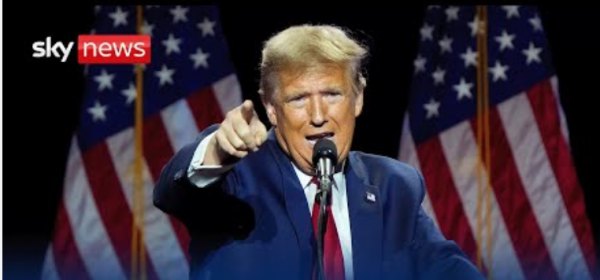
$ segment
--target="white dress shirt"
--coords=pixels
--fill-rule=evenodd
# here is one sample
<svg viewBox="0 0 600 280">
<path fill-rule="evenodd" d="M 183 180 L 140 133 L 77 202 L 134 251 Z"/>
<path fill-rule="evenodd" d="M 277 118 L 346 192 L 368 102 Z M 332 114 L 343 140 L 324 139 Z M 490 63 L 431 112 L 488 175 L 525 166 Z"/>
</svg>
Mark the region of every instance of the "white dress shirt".
<svg viewBox="0 0 600 280">
<path fill-rule="evenodd" d="M 331 206 L 332 212 L 338 233 L 344 260 L 345 279 L 353 279 L 351 231 L 346 190 L 346 181 L 343 172 L 339 172 L 334 175 L 334 182 L 331 195 Z M 233 167 L 233 165 L 219 166 L 221 165 L 202 165 L 207 144 L 214 135 L 214 133 L 204 139 L 197 148 L 188 171 L 188 176 L 191 182 L 200 187 L 204 187 L 219 179 L 219 176 Z M 312 177 L 303 173 L 292 163 L 302 187 L 303 186 L 308 204 L 308 211 L 312 214 L 312 210 L 317 190 L 317 186 L 311 182 Z"/>
</svg>

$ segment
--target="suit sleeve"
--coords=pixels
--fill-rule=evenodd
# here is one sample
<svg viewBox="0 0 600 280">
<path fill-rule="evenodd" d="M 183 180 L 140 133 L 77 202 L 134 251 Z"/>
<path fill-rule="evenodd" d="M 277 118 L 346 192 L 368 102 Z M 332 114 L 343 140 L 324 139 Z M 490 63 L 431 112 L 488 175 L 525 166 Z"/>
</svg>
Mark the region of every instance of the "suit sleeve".
<svg viewBox="0 0 600 280">
<path fill-rule="evenodd" d="M 214 222 L 211 213 L 215 213 L 220 205 L 226 205 L 222 201 L 227 200 L 229 196 L 234 195 L 237 182 L 235 174 L 231 171 L 221 175 L 218 180 L 214 180 L 208 185 L 201 188 L 191 180 L 188 172 L 197 148 L 200 142 L 207 137 L 217 129 L 219 125 L 213 125 L 204 130 L 195 141 L 185 146 L 172 157 L 163 168 L 153 191 L 153 204 L 162 211 L 175 217 L 186 225 L 190 229 L 202 225 L 210 225 Z"/>
<path fill-rule="evenodd" d="M 457 279 L 485 279 L 477 268 L 454 241 L 447 240 L 423 208 L 420 206 L 416 220 L 415 235 L 415 250 L 419 258 L 418 267 L 422 280 L 441 279 L 447 279 L 452 280 Z M 422 192 L 420 199 L 421 202 L 426 190 L 424 180 L 420 172 L 417 171 L 420 181 Z"/>
</svg>

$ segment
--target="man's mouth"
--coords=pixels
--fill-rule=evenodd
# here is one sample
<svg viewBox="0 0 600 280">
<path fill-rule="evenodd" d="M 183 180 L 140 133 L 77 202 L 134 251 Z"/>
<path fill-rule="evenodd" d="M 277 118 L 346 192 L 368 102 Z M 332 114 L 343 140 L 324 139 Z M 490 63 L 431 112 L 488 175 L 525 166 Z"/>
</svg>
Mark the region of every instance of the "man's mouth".
<svg viewBox="0 0 600 280">
<path fill-rule="evenodd" d="M 307 136 L 306 137 L 307 140 L 311 146 L 314 146 L 318 140 L 323 138 L 327 138 L 330 140 L 332 140 L 334 133 L 330 132 L 327 132 L 323 133 L 315 134 Z"/>
</svg>

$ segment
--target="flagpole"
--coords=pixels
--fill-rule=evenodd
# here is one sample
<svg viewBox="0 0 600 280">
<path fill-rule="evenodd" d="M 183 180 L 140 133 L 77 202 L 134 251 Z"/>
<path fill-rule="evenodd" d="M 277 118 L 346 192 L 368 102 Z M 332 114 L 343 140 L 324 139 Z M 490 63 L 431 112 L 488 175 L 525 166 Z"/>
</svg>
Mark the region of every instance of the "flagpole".
<svg viewBox="0 0 600 280">
<path fill-rule="evenodd" d="M 139 279 L 146 280 L 146 269 L 145 252 L 144 233 L 144 190 L 142 169 L 143 157 L 143 102 L 142 98 L 143 88 L 143 79 L 142 64 L 136 64 L 136 86 L 137 94 L 136 99 L 135 122 L 135 140 L 134 173 L 134 215 L 132 231 L 133 238 L 132 243 L 132 262 L 131 279 L 138 279 L 138 271 L 140 274 Z M 140 34 L 143 20 L 143 9 L 141 5 L 137 5 L 137 33 Z"/>
<path fill-rule="evenodd" d="M 476 203 L 477 223 L 476 242 L 477 240 L 476 263 L 479 270 L 482 270 L 481 255 L 481 229 L 482 219 L 481 215 L 482 187 L 482 168 L 481 164 L 482 154 L 482 119 L 483 101 L 482 94 L 483 96 L 482 69 L 486 67 L 483 63 L 482 55 L 482 37 L 479 31 L 479 26 L 482 15 L 481 10 L 481 6 L 477 6 L 476 12 L 476 16 L 474 20 L 475 27 L 475 31 L 477 38 L 477 50 L 478 54 L 477 59 L 478 63 L 477 72 L 477 143 L 477 186 L 477 198 Z"/>
<path fill-rule="evenodd" d="M 486 244 L 487 270 L 488 279 L 492 279 L 492 240 L 491 197 L 491 164 L 489 114 L 489 97 L 487 35 L 488 23 L 486 6 L 477 6 L 476 20 L 474 21 L 477 40 L 478 63 L 477 76 L 477 145 L 478 143 L 477 172 L 478 187 L 477 190 L 477 252 L 477 267 L 483 271 L 482 248 L 484 243 L 483 236 L 483 219 L 485 219 L 485 227 L 487 240 Z M 482 208 L 485 207 L 485 218 L 482 217 Z M 485 193 L 485 203 L 484 200 L 484 191 Z"/>
<path fill-rule="evenodd" d="M 487 209 L 486 207 L 487 245 L 487 263 L 488 279 L 493 279 L 492 275 L 492 236 L 491 197 L 492 190 L 491 187 L 491 175 L 492 171 L 491 166 L 490 126 L 489 115 L 489 88 L 488 61 L 487 36 L 489 28 L 489 24 L 487 10 L 486 6 L 483 6 L 482 10 L 484 29 L 482 43 L 483 41 L 483 53 L 482 57 L 484 66 L 482 69 L 484 97 L 484 125 L 485 155 L 487 176 L 485 181 L 486 203 Z"/>
</svg>

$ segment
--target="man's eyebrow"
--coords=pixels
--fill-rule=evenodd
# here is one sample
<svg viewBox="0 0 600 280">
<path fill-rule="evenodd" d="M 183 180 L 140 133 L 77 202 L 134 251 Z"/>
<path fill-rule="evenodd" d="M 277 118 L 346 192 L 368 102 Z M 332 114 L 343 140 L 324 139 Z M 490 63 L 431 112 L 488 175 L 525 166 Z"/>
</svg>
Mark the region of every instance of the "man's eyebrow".
<svg viewBox="0 0 600 280">
<path fill-rule="evenodd" d="M 330 86 L 332 87 L 328 87 L 320 91 L 323 92 L 334 92 L 339 93 L 343 92 L 342 88 L 340 87 L 334 86 Z"/>
<path fill-rule="evenodd" d="M 286 95 L 285 99 L 287 100 L 295 98 L 302 97 L 309 95 L 311 94 L 309 93 L 311 92 L 298 90 L 299 91 L 289 91 Z M 319 93 L 325 93 L 329 92 L 342 93 L 343 91 L 342 87 L 338 86 L 329 86 L 319 90 Z"/>
</svg>

